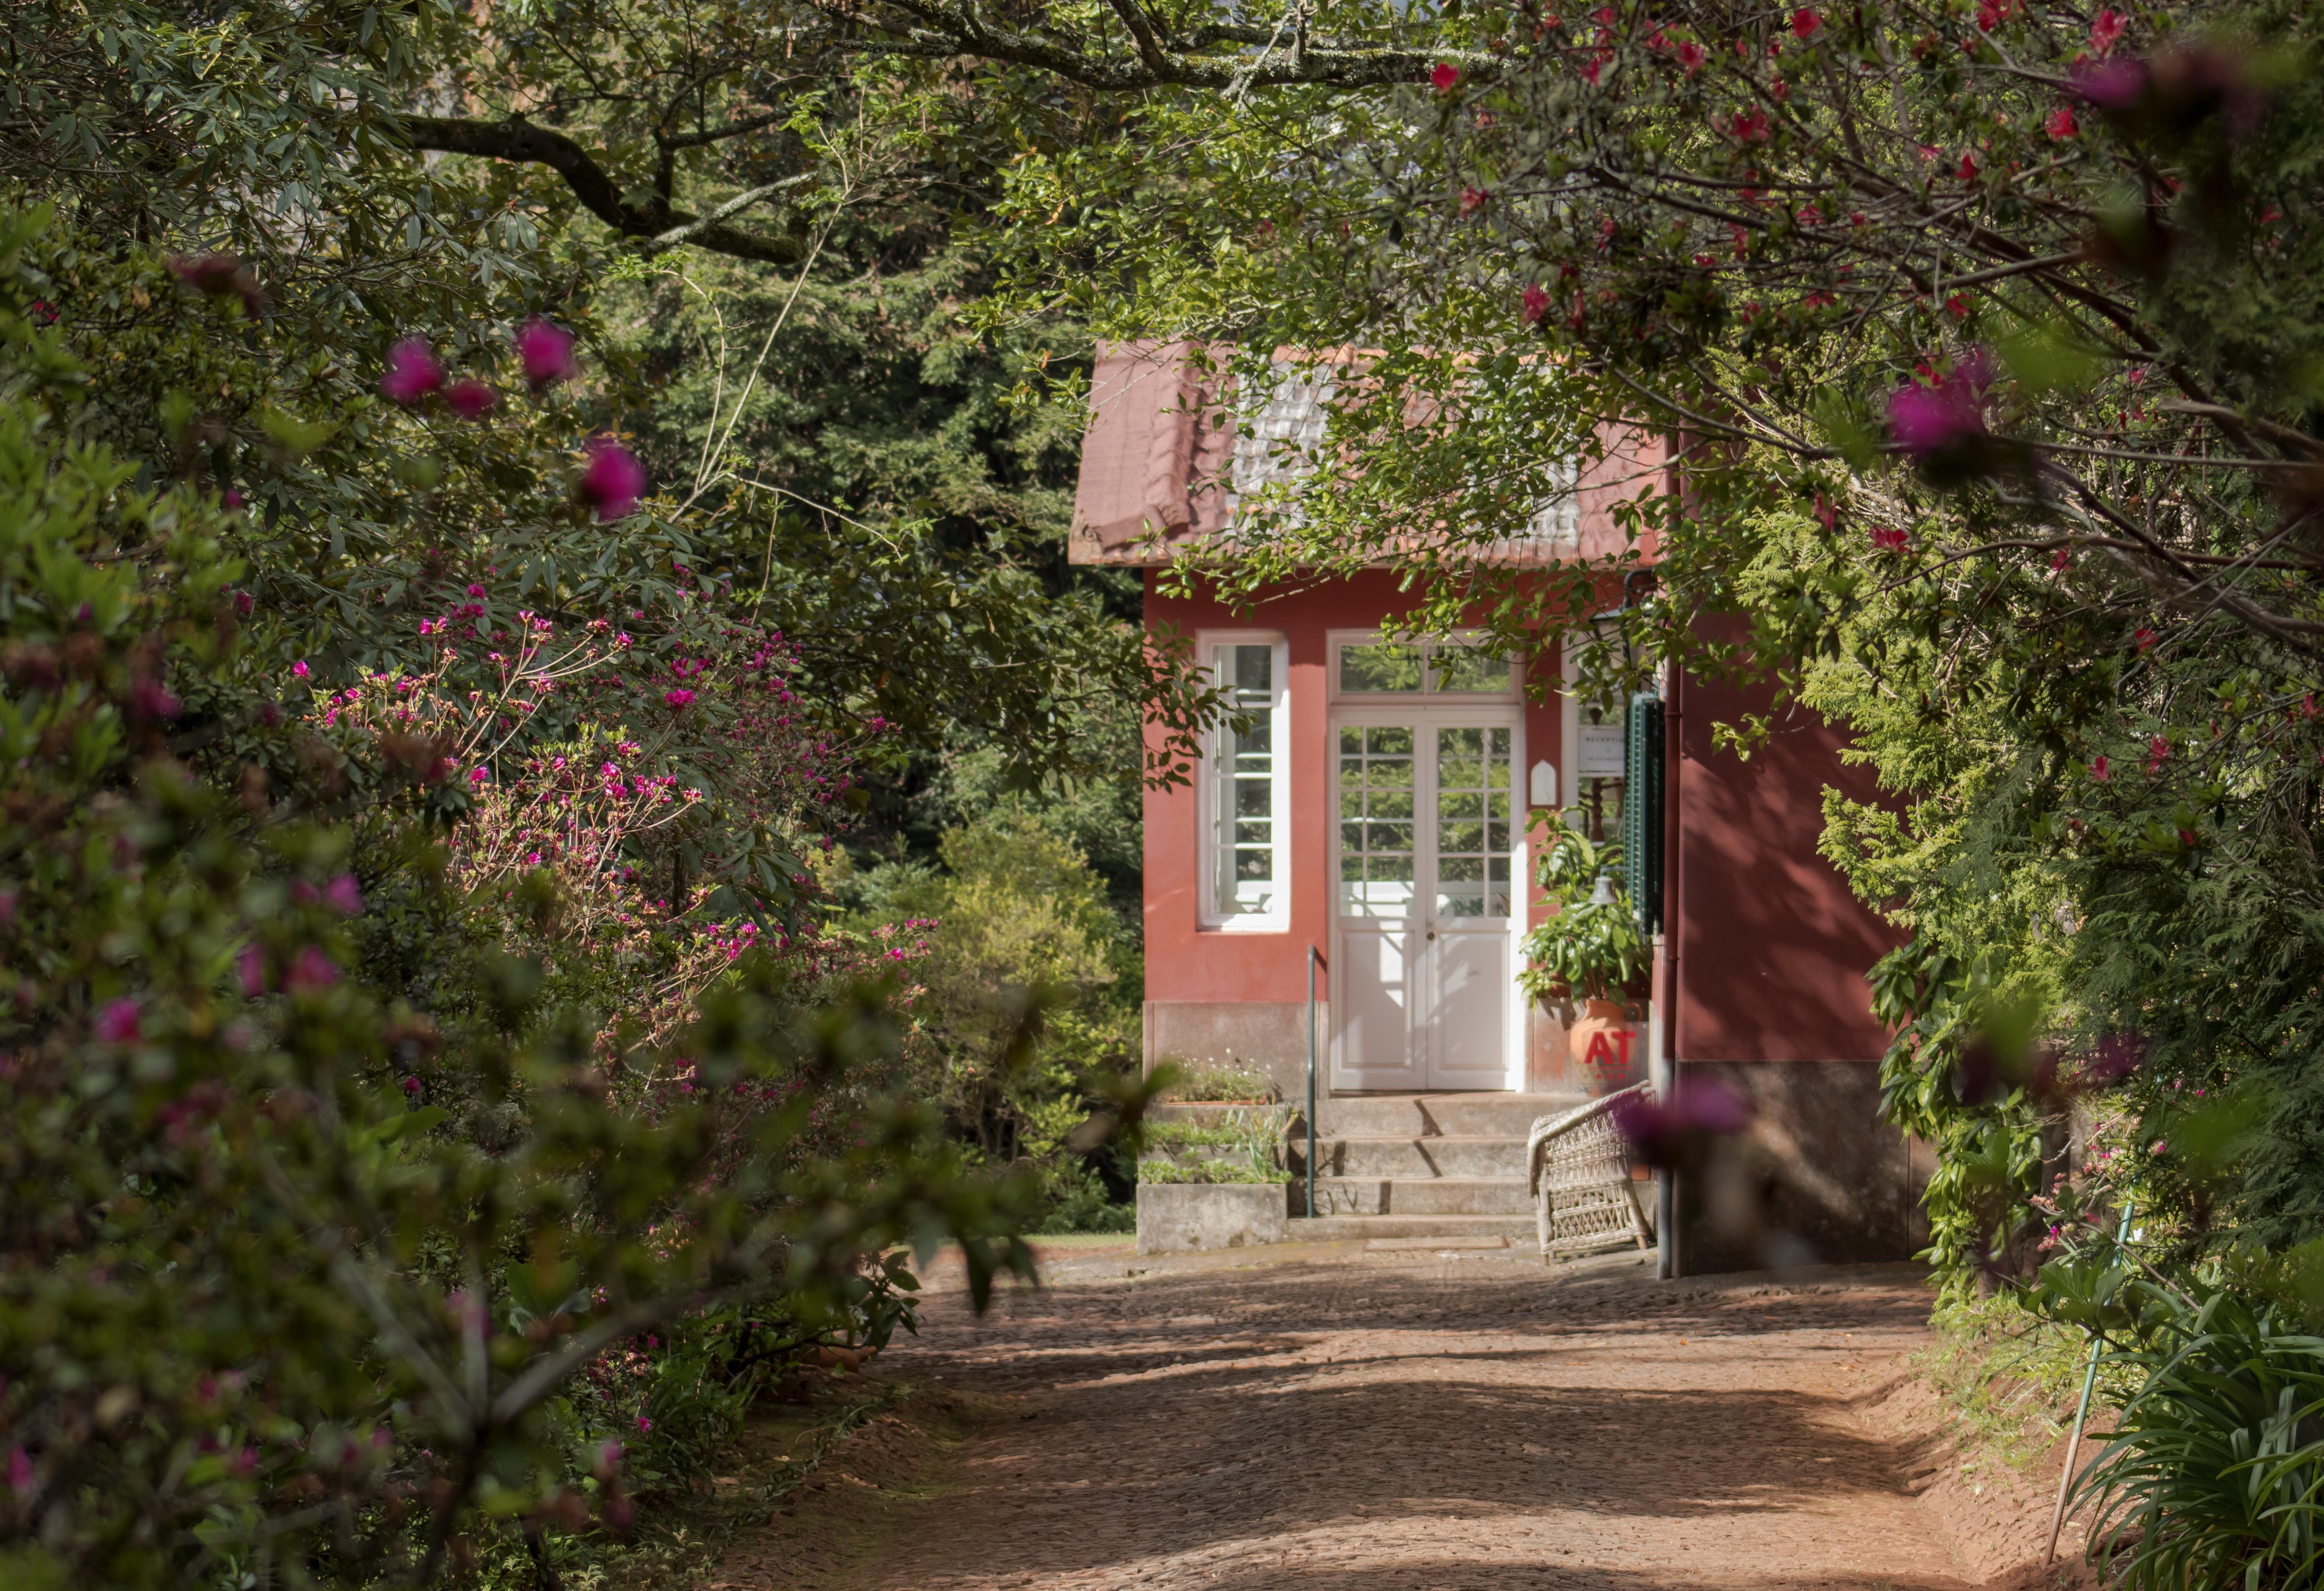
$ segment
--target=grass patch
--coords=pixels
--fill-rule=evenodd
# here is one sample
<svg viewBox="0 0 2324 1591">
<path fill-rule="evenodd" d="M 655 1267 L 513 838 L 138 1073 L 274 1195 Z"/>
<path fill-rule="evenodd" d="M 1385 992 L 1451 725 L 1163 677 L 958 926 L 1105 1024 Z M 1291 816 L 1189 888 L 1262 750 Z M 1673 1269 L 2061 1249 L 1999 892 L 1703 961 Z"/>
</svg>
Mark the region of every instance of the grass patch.
<svg viewBox="0 0 2324 1591">
<path fill-rule="evenodd" d="M 1935 1340 L 1916 1356 L 1915 1366 L 1955 1409 L 1965 1428 L 1962 1448 L 1989 1457 L 2020 1474 L 2036 1463 L 2068 1429 L 2078 1400 L 2089 1344 L 2081 1333 L 2029 1314 L 2005 1293 L 1992 1298 L 1940 1306 L 1931 1319 Z"/>
</svg>

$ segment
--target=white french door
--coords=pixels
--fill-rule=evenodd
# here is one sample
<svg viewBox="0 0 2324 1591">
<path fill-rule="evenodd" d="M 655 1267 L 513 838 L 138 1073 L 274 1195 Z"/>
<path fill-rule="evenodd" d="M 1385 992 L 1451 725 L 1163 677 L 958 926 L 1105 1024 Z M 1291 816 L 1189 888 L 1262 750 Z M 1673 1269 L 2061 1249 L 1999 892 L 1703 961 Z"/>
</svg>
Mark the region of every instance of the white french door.
<svg viewBox="0 0 2324 1591">
<path fill-rule="evenodd" d="M 1522 833 L 1516 822 L 1517 715 L 1499 709 L 1399 710 L 1385 705 L 1345 710 L 1334 721 L 1336 835 L 1333 897 L 1333 1084 L 1342 1090 L 1510 1088 L 1517 1029 L 1514 994 L 1516 908 Z"/>
</svg>

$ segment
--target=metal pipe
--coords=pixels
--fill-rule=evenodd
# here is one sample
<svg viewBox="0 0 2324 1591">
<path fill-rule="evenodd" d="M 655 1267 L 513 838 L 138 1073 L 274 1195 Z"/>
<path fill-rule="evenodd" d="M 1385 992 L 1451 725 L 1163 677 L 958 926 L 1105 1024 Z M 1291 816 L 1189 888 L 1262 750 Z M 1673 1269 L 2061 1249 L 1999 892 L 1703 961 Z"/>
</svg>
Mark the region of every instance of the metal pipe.
<svg viewBox="0 0 2324 1591">
<path fill-rule="evenodd" d="M 1315 1217 L 1316 1145 L 1316 989 L 1317 949 L 1312 943 L 1307 948 L 1307 1023 L 1305 1214 L 1310 1220 Z"/>
<path fill-rule="evenodd" d="M 2093 1395 L 2096 1373 L 2103 1347 L 2103 1338 L 2094 1330 L 2089 1357 L 2056 1499 L 2044 1562 L 2045 1566 L 2054 1559 L 2056 1545 L 2061 1532 L 2081 1438 Z M 2117 1247 L 2126 1245 L 2134 1204 L 2126 1200 L 2118 1227 Z"/>
</svg>

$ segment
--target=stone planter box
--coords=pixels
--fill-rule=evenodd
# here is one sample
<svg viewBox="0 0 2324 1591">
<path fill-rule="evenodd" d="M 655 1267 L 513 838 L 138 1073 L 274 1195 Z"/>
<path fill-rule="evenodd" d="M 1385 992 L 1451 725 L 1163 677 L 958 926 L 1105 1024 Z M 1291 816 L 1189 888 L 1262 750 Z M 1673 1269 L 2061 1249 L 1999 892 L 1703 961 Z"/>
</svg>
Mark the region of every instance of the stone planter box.
<svg viewBox="0 0 2324 1591">
<path fill-rule="evenodd" d="M 1144 1255 L 1208 1251 L 1283 1242 L 1287 1200 L 1282 1183 L 1140 1183 L 1137 1190 L 1137 1253 Z"/>
</svg>

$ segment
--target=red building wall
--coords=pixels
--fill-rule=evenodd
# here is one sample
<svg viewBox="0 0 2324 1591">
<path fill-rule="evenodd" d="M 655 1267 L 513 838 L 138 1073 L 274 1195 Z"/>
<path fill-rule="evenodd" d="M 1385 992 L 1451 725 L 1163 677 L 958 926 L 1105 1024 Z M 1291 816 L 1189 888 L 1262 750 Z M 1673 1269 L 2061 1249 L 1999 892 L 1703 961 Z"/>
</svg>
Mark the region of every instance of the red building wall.
<svg viewBox="0 0 2324 1591">
<path fill-rule="evenodd" d="M 1291 920 L 1286 933 L 1205 930 L 1200 926 L 1199 886 L 1204 861 L 1196 793 L 1191 785 L 1146 792 L 1144 805 L 1146 998 L 1152 1002 L 1302 1002 L 1306 998 L 1306 947 L 1328 948 L 1332 840 L 1327 635 L 1330 630 L 1376 628 L 1411 610 L 1415 601 L 1387 571 L 1368 571 L 1266 598 L 1241 610 L 1213 600 L 1165 595 L 1158 571 L 1148 571 L 1145 613 L 1149 630 L 1168 625 L 1190 639 L 1204 630 L 1268 630 L 1284 633 L 1288 651 Z M 1536 663 L 1539 689 L 1529 690 L 1524 714 L 1526 764 L 1544 758 L 1558 765 L 1561 726 L 1553 661 Z M 1159 751 L 1162 732 L 1149 726 L 1148 748 Z M 1319 980 L 1318 998 L 1329 998 L 1328 969 Z"/>
</svg>

